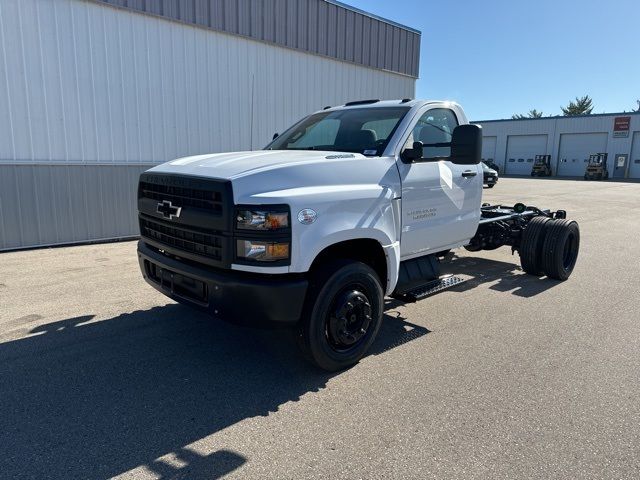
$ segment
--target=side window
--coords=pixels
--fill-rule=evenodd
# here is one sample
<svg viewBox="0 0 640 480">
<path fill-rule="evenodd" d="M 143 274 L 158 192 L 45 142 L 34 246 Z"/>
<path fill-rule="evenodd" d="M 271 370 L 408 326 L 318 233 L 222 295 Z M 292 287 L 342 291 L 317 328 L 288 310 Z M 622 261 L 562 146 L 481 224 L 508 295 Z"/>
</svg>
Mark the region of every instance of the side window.
<svg viewBox="0 0 640 480">
<path fill-rule="evenodd" d="M 452 110 L 448 109 L 437 108 L 429 110 L 423 114 L 416 124 L 409 137 L 405 148 L 411 148 L 413 142 L 418 141 L 422 142 L 424 146 L 423 151 L 423 158 L 442 157 L 450 156 L 450 147 L 428 147 L 427 144 L 443 143 L 447 143 L 451 142 L 453 130 L 459 125 L 456 117 Z"/>
</svg>

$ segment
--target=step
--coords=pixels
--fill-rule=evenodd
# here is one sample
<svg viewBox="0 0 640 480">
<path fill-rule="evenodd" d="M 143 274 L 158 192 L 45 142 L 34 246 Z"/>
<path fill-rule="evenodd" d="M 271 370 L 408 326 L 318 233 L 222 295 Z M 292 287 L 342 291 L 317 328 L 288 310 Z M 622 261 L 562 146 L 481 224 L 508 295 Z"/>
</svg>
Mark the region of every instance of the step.
<svg viewBox="0 0 640 480">
<path fill-rule="evenodd" d="M 408 303 L 412 303 L 450 288 L 465 282 L 467 279 L 452 275 L 448 275 L 432 281 L 403 294 L 393 295 L 393 297 Z"/>
</svg>

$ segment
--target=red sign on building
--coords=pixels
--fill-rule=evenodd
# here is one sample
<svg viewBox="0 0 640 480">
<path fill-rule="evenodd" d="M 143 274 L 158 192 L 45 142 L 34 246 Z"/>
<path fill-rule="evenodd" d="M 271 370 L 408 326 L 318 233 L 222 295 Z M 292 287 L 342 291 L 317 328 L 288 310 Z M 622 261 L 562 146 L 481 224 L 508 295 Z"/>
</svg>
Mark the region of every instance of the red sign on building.
<svg viewBox="0 0 640 480">
<path fill-rule="evenodd" d="M 613 137 L 628 137 L 630 128 L 630 124 L 631 116 L 626 116 L 624 117 L 614 117 L 614 122 Z"/>
</svg>

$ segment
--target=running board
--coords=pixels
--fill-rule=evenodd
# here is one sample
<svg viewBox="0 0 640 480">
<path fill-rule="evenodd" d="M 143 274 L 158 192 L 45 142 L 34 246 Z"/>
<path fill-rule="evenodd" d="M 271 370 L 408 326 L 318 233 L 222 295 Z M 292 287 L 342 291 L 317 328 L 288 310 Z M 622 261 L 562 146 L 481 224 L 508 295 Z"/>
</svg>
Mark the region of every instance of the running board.
<svg viewBox="0 0 640 480">
<path fill-rule="evenodd" d="M 457 276 L 449 275 L 429 282 L 406 293 L 392 295 L 392 297 L 407 303 L 412 303 L 450 288 L 460 284 L 467 280 Z"/>
</svg>

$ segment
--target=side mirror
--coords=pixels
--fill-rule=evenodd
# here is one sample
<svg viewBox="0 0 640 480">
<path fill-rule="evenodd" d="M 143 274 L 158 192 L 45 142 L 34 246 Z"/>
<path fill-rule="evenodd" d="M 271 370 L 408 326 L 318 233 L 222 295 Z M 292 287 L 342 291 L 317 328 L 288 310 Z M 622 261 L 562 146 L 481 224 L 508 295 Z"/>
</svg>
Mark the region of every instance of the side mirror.
<svg viewBox="0 0 640 480">
<path fill-rule="evenodd" d="M 469 165 L 479 164 L 481 160 L 482 144 L 482 130 L 479 125 L 469 124 L 467 125 L 460 125 L 454 129 L 452 136 L 451 147 L 451 162 L 456 164 Z"/>
<path fill-rule="evenodd" d="M 273 134 L 272 139 L 273 140 L 274 140 L 279 136 L 279 132 L 278 134 L 277 132 Z"/>
<path fill-rule="evenodd" d="M 407 148 L 402 151 L 401 156 L 402 160 L 408 163 L 423 158 L 423 146 L 422 142 L 417 141 L 413 143 L 413 148 Z"/>
</svg>

